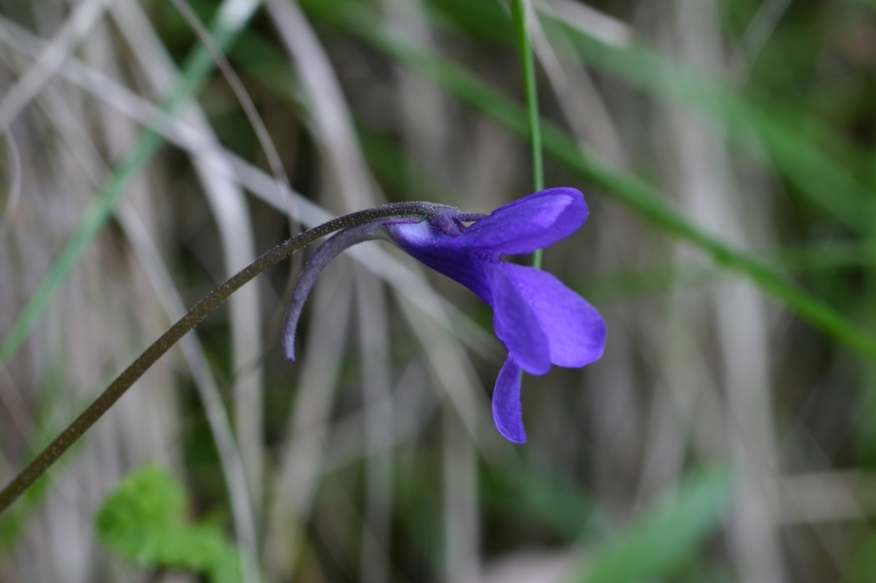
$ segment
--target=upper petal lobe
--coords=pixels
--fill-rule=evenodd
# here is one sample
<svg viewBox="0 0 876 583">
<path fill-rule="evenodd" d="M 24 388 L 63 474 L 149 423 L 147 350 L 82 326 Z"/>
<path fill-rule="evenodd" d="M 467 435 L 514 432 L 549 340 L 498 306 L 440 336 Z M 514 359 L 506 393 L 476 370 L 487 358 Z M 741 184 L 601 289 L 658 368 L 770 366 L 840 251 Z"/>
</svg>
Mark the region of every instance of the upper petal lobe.
<svg viewBox="0 0 876 583">
<path fill-rule="evenodd" d="M 540 248 L 546 247 L 571 234 L 581 226 L 586 219 L 588 210 L 581 192 L 573 188 L 559 187 L 538 192 L 498 208 L 486 218 L 476 222 L 467 228 L 457 240 L 457 244 L 464 248 L 491 251 L 497 256 L 501 254 L 508 255 L 530 253 Z"/>
</svg>

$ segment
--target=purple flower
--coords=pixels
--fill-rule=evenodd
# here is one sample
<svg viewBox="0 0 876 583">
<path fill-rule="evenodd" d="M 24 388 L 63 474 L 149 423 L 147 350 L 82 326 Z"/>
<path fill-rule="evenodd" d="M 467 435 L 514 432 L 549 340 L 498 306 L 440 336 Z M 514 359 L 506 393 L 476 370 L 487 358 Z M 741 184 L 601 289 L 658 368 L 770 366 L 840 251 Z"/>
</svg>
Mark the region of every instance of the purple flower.
<svg viewBox="0 0 876 583">
<path fill-rule="evenodd" d="M 392 242 L 421 262 L 466 286 L 492 307 L 494 330 L 509 352 L 496 381 L 492 401 L 494 420 L 500 433 L 509 440 L 518 443 L 526 442 L 520 402 L 521 371 L 540 376 L 547 373 L 552 364 L 565 367 L 581 367 L 596 360 L 602 355 L 606 338 L 605 322 L 595 308 L 549 273 L 533 268 L 501 261 L 501 256 L 530 253 L 566 237 L 579 228 L 586 219 L 588 211 L 581 192 L 572 188 L 561 187 L 540 191 L 499 208 L 487 217 L 460 214 L 451 209 L 442 210 L 428 220 L 416 221 L 397 219 L 384 222 L 384 228 Z M 463 223 L 476 219 L 469 227 Z"/>
<path fill-rule="evenodd" d="M 508 356 L 497 378 L 492 400 L 494 421 L 500 433 L 515 443 L 525 443 L 520 397 L 522 370 L 538 376 L 547 373 L 552 364 L 565 367 L 581 367 L 596 360 L 602 355 L 606 337 L 605 323 L 596 309 L 552 275 L 541 270 L 502 261 L 502 255 L 528 254 L 566 237 L 583 225 L 588 213 L 582 193 L 574 188 L 559 187 L 538 192 L 501 207 L 487 216 L 461 213 L 452 207 L 429 205 L 428 218 L 396 218 L 376 220 L 345 229 L 324 243 L 307 262 L 293 292 L 284 327 L 284 345 L 288 359 L 294 359 L 294 333 L 304 302 L 318 275 L 328 262 L 349 246 L 376 238 L 387 239 L 424 264 L 465 285 L 492 307 L 495 332 L 508 350 Z"/>
</svg>

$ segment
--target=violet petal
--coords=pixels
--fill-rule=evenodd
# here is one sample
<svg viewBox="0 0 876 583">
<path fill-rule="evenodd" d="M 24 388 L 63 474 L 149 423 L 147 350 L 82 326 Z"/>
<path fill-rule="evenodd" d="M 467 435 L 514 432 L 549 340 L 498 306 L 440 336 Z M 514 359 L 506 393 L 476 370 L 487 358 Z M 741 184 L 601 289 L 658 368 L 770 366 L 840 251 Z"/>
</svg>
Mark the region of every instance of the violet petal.
<svg viewBox="0 0 876 583">
<path fill-rule="evenodd" d="M 566 367 L 581 367 L 600 358 L 604 349 L 606 338 L 606 325 L 598 311 L 580 296 L 551 274 L 531 267 L 520 266 L 508 263 L 503 265 L 506 276 L 513 283 L 519 294 L 539 320 L 541 329 L 546 337 L 550 353 L 550 361 L 554 364 Z"/>
<path fill-rule="evenodd" d="M 488 304 L 492 304 L 492 297 L 488 276 L 484 267 L 484 260 L 471 254 L 460 250 L 455 242 L 463 236 L 450 237 L 435 229 L 426 221 L 418 222 L 398 222 L 385 225 L 385 229 L 393 243 L 420 262 L 469 288 Z"/>
<path fill-rule="evenodd" d="M 573 188 L 559 187 L 538 192 L 503 206 L 484 219 L 470 225 L 460 237 L 454 238 L 453 243 L 463 248 L 489 250 L 497 255 L 510 255 L 528 253 L 547 246 L 570 235 L 581 226 L 587 217 L 588 211 L 581 192 Z"/>
<path fill-rule="evenodd" d="M 551 365 L 549 344 L 540 319 L 527 297 L 532 294 L 527 290 L 522 289 L 516 280 L 510 277 L 507 263 L 490 263 L 484 262 L 483 267 L 489 270 L 494 314 L 493 322 L 495 331 L 519 366 L 531 374 L 540 375 L 548 372 Z"/>
<path fill-rule="evenodd" d="M 510 353 L 497 377 L 492 397 L 492 409 L 495 425 L 502 436 L 515 443 L 523 443 L 527 440 L 522 420 L 522 409 L 520 401 L 521 377 L 521 369 Z"/>
</svg>

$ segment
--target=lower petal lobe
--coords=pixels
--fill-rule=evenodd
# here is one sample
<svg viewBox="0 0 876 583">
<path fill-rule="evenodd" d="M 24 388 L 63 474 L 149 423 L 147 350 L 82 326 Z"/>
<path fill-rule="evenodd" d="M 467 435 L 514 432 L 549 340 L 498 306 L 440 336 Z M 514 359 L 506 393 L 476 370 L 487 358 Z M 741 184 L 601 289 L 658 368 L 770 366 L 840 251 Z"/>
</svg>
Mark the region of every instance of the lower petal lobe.
<svg viewBox="0 0 876 583">
<path fill-rule="evenodd" d="M 528 291 L 523 290 L 507 269 L 513 265 L 506 263 L 485 263 L 484 268 L 489 270 L 489 279 L 491 287 L 494 313 L 494 328 L 497 335 L 506 346 L 510 354 L 521 368 L 529 373 L 539 375 L 547 373 L 551 364 L 549 343 L 540 318 L 527 297 Z"/>
<path fill-rule="evenodd" d="M 505 275 L 538 320 L 549 347 L 550 361 L 554 364 L 566 367 L 580 367 L 595 361 L 603 354 L 606 338 L 606 326 L 599 312 L 582 298 L 549 273 L 534 268 L 504 263 Z"/>
</svg>

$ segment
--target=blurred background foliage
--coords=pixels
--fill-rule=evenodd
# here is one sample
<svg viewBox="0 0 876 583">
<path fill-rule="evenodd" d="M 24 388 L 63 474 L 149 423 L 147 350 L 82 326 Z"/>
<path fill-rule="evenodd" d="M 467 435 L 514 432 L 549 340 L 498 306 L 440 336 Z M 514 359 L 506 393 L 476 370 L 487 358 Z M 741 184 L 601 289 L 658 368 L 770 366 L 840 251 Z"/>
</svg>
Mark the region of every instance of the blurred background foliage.
<svg viewBox="0 0 876 583">
<path fill-rule="evenodd" d="M 241 291 L 143 378 L 59 464 L 0 519 L 0 581 L 229 581 L 525 583 L 622 582 L 868 582 L 876 579 L 876 178 L 876 3 L 871 0 L 528 0 L 545 146 L 545 185 L 573 185 L 586 193 L 591 218 L 578 233 L 545 251 L 544 266 L 598 306 L 608 322 L 609 342 L 601 362 L 524 380 L 525 447 L 503 442 L 491 424 L 488 398 L 504 352 L 491 330 L 491 313 L 473 295 L 375 242 L 358 248 L 328 268 L 307 307 L 297 364 L 284 361 L 277 339 L 285 301 L 300 261 L 275 268 Z M 328 217 L 388 201 L 431 200 L 482 213 L 530 192 L 533 181 L 519 59 L 509 3 L 498 0 L 43 0 L 0 0 L 0 477 L 5 484 L 142 350 L 199 298 L 273 244 Z"/>
</svg>

